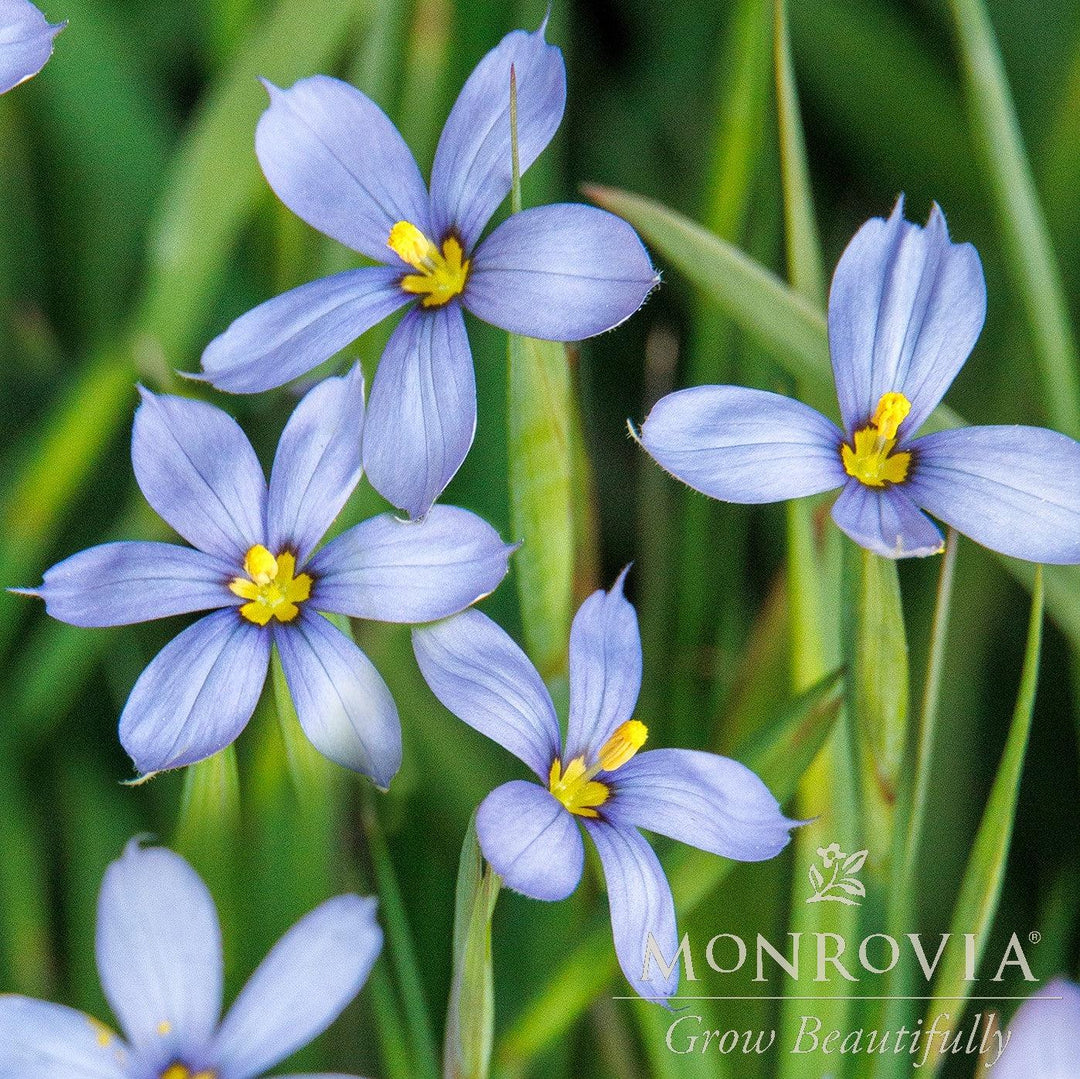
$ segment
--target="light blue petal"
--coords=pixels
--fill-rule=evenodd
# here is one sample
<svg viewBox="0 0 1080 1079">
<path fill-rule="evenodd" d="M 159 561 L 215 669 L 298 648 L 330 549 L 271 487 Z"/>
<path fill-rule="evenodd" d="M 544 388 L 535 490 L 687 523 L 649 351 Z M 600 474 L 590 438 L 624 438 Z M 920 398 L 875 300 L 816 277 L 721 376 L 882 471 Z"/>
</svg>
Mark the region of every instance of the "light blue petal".
<svg viewBox="0 0 1080 1079">
<path fill-rule="evenodd" d="M 484 856 L 509 888 L 538 900 L 557 901 L 567 898 L 576 888 L 583 871 L 584 849 L 580 831 L 572 816 L 546 789 L 524 780 L 514 780 L 495 789 L 481 802 L 476 819 L 477 836 Z"/>
<path fill-rule="evenodd" d="M 379 107 L 357 89 L 335 78 L 318 75 L 303 79 L 286 91 L 264 82 L 272 100 L 257 124 L 255 143 L 257 156 L 268 182 L 283 203 L 311 226 L 378 262 L 397 261 L 386 246 L 392 226 L 399 221 L 407 220 L 429 235 L 428 196 L 416 162 L 397 129 Z"/>
<path fill-rule="evenodd" d="M 312 600 L 318 609 L 381 621 L 405 623 L 427 622 L 453 615 L 493 591 L 507 574 L 509 554 L 515 549 L 503 543 L 496 530 L 472 512 L 449 506 L 436 506 L 420 521 L 404 521 L 389 513 L 370 518 L 336 538 L 316 555 L 309 568 L 316 579 Z"/>
<path fill-rule="evenodd" d="M 375 918 L 376 900 L 344 894 L 326 902 L 300 920 L 277 943 L 249 981 L 223 1021 L 213 1049 L 219 1071 L 228 1079 L 249 1079 L 274 1066 L 326 1030 L 362 988 L 382 947 L 383 934 Z"/>
<path fill-rule="evenodd" d="M 292 699 L 305 734 L 319 751 L 338 764 L 371 777 L 377 786 L 386 790 L 401 764 L 401 728 L 395 703 L 383 679 L 364 653 L 331 623 L 305 605 L 298 620 L 275 626 L 275 639 Z"/>
<path fill-rule="evenodd" d="M 555 341 L 577 341 L 611 329 L 635 313 L 660 279 L 633 227 L 607 211 L 584 205 L 564 204 L 531 208 L 515 214 L 498 226 L 479 246 L 473 257 L 463 301 L 466 308 L 482 319 L 510 332 Z"/>
<path fill-rule="evenodd" d="M 830 292 L 828 314 L 830 349 L 843 421 L 848 434 L 869 422 L 883 393 L 901 392 L 911 401 L 911 411 L 899 430 L 901 441 L 914 434 L 940 401 L 970 353 L 982 327 L 986 308 L 985 283 L 978 254 L 970 244 L 951 244 L 943 214 L 935 204 L 925 229 L 904 220 L 902 196 L 887 222 L 877 217 L 865 223 L 849 244 L 837 265 Z"/>
<path fill-rule="evenodd" d="M 614 793 L 602 810 L 607 820 L 652 831 L 724 857 L 741 861 L 758 861 L 774 857 L 789 843 L 790 829 L 798 823 L 785 818 L 775 798 L 754 771 L 733 760 L 712 753 L 678 749 L 659 749 L 639 753 L 604 780 L 614 785 Z"/>
<path fill-rule="evenodd" d="M 701 386 L 674 392 L 658 401 L 641 427 L 641 444 L 658 463 L 677 478 L 710 497 L 737 503 L 767 503 L 816 494 L 845 485 L 846 479 L 839 448 L 844 437 L 831 421 L 803 403 L 769 392 L 732 386 Z"/>
<path fill-rule="evenodd" d="M 555 709 L 544 682 L 521 648 L 495 623 L 480 611 L 466 611 L 456 617 L 413 631 L 413 647 L 421 672 L 435 696 L 454 715 L 519 757 L 546 784 L 553 761 L 559 756 L 560 734 Z"/>
<path fill-rule="evenodd" d="M 265 542 L 266 483 L 259 461 L 239 425 L 223 411 L 202 401 L 155 394 L 141 388 L 142 401 L 135 414 L 132 444 L 132 462 L 139 486 L 153 509 L 191 545 L 232 562 L 240 570 L 245 553 L 253 546 Z"/>
<path fill-rule="evenodd" d="M 128 1057 L 127 1047 L 117 1038 L 108 1036 L 107 1029 L 83 1013 L 62 1006 L 15 995 L 0 995 L 0 1079 L 127 1079 L 128 1073 L 124 1065 Z"/>
<path fill-rule="evenodd" d="M 372 485 L 386 500 L 414 517 L 422 517 L 459 469 L 473 441 L 476 423 L 476 394 L 471 352 L 460 307 L 454 302 L 430 310 L 418 306 L 407 313 L 391 336 L 375 374 L 366 418 L 363 449 L 364 468 Z"/>
<path fill-rule="evenodd" d="M 66 24 L 50 25 L 40 11 L 27 0 L 0 0 L 0 93 L 6 92 L 39 72 L 52 54 L 54 38 Z"/>
<path fill-rule="evenodd" d="M 56 619 L 76 626 L 95 627 L 126 625 L 164 617 L 242 603 L 228 590 L 227 583 L 237 572 L 227 561 L 203 552 L 166 543 L 135 541 L 122 541 L 96 546 L 73 555 L 46 571 L 42 585 L 37 590 L 22 590 L 23 594 L 37 595 L 45 601 L 47 612 Z"/>
<path fill-rule="evenodd" d="M 916 440 L 910 447 L 915 454 L 913 475 L 904 488 L 918 505 L 979 543 L 1001 553 L 1034 562 L 1058 564 L 1080 564 L 1080 444 L 1057 431 L 1021 426 L 984 426 L 938 432 Z"/>
<path fill-rule="evenodd" d="M 1080 1075 L 1080 988 L 1062 978 L 1057 978 L 1048 983 L 1021 1005 L 1007 1028 L 1008 1043 L 991 1073 L 995 1079 L 1074 1079 Z"/>
<path fill-rule="evenodd" d="M 929 518 L 917 507 L 908 494 L 909 485 L 871 488 L 852 478 L 844 488 L 832 509 L 832 516 L 836 524 L 860 546 L 887 558 L 920 557 L 939 553 L 944 547 L 941 533 Z"/>
<path fill-rule="evenodd" d="M 561 121 L 566 99 L 566 75 L 561 51 L 543 40 L 546 24 L 532 34 L 518 30 L 510 33 L 482 59 L 467 80 L 449 116 L 438 143 L 431 176 L 432 222 L 436 243 L 453 227 L 459 232 L 467 252 L 472 249 L 491 216 L 509 193 L 512 181 L 510 110 L 510 70 L 514 69 L 517 93 L 517 122 L 520 170 L 524 174 L 551 140 Z"/>
<path fill-rule="evenodd" d="M 206 379 L 220 390 L 235 393 L 254 393 L 281 386 L 316 367 L 412 299 L 399 287 L 400 270 L 379 266 L 349 270 L 299 286 L 263 303 L 238 318 L 206 347 L 200 362 Z"/>
<path fill-rule="evenodd" d="M 609 592 L 598 590 L 588 597 L 576 613 L 571 628 L 569 662 L 570 688 L 568 734 L 564 759 L 569 761 L 583 754 L 590 765 L 618 725 L 631 718 L 640 690 L 642 671 L 641 641 L 636 611 L 623 595 L 625 568 Z"/>
<path fill-rule="evenodd" d="M 234 608 L 214 612 L 193 624 L 166 645 L 140 675 L 120 717 L 120 740 L 142 775 L 197 762 L 232 744 L 250 718 L 265 682 L 270 650 L 270 632 L 243 619 Z"/>
<path fill-rule="evenodd" d="M 104 993 L 143 1065 L 158 1071 L 177 1059 L 201 1058 L 218 1022 L 221 1010 L 223 968 L 221 934 L 214 902 L 203 881 L 183 858 L 164 848 L 141 848 L 134 839 L 106 872 L 99 897 L 96 946 L 97 963 Z"/>
<path fill-rule="evenodd" d="M 269 548 L 275 553 L 287 548 L 293 551 L 301 566 L 338 515 L 360 479 L 362 469 L 361 452 L 364 406 L 364 378 L 358 365 L 345 377 L 328 378 L 308 392 L 294 411 L 279 441 L 270 480 L 267 513 Z"/>
<path fill-rule="evenodd" d="M 612 825 L 603 820 L 583 818 L 584 823 L 599 852 L 606 880 L 615 949 L 623 973 L 636 992 L 643 997 L 665 999 L 678 991 L 679 967 L 666 979 L 655 961 L 650 962 L 647 980 L 643 978 L 650 934 L 665 961 L 672 962 L 677 950 L 677 933 L 674 906 L 669 884 L 657 857 L 643 837 L 635 829 Z"/>
</svg>

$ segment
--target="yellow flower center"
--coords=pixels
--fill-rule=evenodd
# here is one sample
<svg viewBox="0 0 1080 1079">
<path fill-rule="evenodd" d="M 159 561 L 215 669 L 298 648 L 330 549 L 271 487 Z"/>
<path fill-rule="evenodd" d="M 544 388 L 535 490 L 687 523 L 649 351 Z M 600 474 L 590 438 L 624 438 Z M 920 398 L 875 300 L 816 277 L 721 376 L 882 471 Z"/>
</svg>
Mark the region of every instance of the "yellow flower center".
<svg viewBox="0 0 1080 1079">
<path fill-rule="evenodd" d="M 216 1073 L 212 1071 L 201 1071 L 197 1073 L 192 1072 L 186 1065 L 179 1063 L 173 1063 L 165 1071 L 161 1073 L 160 1079 L 216 1079 Z"/>
<path fill-rule="evenodd" d="M 442 306 L 464 290 L 470 264 L 457 237 L 451 234 L 443 242 L 441 250 L 413 224 L 407 221 L 398 221 L 391 230 L 387 244 L 403 261 L 416 269 L 417 273 L 404 276 L 399 283 L 405 292 L 423 296 L 422 305 L 426 307 Z"/>
<path fill-rule="evenodd" d="M 257 625 L 265 626 L 273 617 L 284 623 L 295 619 L 299 613 L 298 603 L 309 599 L 313 579 L 306 573 L 295 575 L 295 557 L 290 551 L 283 551 L 275 556 L 261 544 L 249 549 L 244 560 L 244 571 L 248 577 L 237 577 L 230 582 L 229 587 L 234 594 L 249 601 L 240 607 L 240 615 Z M 166 1074 L 162 1079 L 186 1079 L 186 1072 L 176 1077 Z M 203 1079 L 199 1076 L 192 1079 Z"/>
<path fill-rule="evenodd" d="M 573 758 L 564 770 L 558 757 L 554 761 L 549 772 L 549 790 L 571 813 L 592 818 L 598 817 L 597 808 L 605 803 L 611 794 L 608 785 L 593 778 L 600 772 L 613 772 L 630 760 L 646 741 L 648 734 L 646 725 L 636 720 L 630 720 L 620 725 L 602 748 L 595 763 L 587 768 L 584 756 Z"/>
<path fill-rule="evenodd" d="M 841 447 L 842 460 L 846 473 L 870 487 L 882 487 L 890 483 L 900 483 L 906 479 L 910 467 L 911 453 L 906 451 L 894 453 L 898 428 L 910 411 L 911 403 L 902 393 L 890 392 L 882 396 L 868 425 L 854 433 L 854 449 L 845 443 Z"/>
</svg>

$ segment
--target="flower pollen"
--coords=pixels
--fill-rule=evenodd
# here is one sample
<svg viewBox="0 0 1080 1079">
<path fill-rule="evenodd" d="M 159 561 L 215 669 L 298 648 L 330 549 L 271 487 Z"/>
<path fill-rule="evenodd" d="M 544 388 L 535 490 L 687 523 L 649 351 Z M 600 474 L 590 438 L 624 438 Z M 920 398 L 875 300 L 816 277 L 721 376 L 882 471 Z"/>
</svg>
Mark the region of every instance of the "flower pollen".
<svg viewBox="0 0 1080 1079">
<path fill-rule="evenodd" d="M 906 479 L 910 468 L 911 453 L 906 451 L 894 453 L 899 427 L 910 412 L 911 403 L 902 393 L 890 392 L 882 395 L 868 425 L 853 434 L 854 449 L 846 443 L 841 446 L 841 455 L 845 471 L 865 485 L 873 487 L 883 487 L 887 484 L 900 483 Z"/>
<path fill-rule="evenodd" d="M 648 730 L 645 724 L 637 720 L 630 720 L 620 725 L 601 749 L 596 762 L 590 767 L 586 767 L 584 755 L 571 760 L 564 771 L 558 757 L 553 761 L 549 775 L 549 791 L 570 812 L 577 815 L 594 818 L 599 816 L 597 808 L 605 803 L 611 794 L 608 785 L 593 778 L 600 772 L 613 772 L 630 760 L 647 740 Z"/>
<path fill-rule="evenodd" d="M 309 598 L 313 579 L 306 572 L 295 576 L 296 558 L 290 551 L 284 551 L 275 556 L 263 545 L 256 545 L 247 551 L 243 568 L 248 577 L 237 577 L 230 582 L 229 589 L 236 595 L 249 601 L 240 607 L 240 614 L 249 621 L 264 627 L 274 618 L 281 622 L 290 622 L 299 615 L 299 604 Z M 169 1075 L 162 1079 L 174 1079 Z"/>
<path fill-rule="evenodd" d="M 217 1079 L 216 1072 L 205 1070 L 197 1073 L 193 1072 L 185 1064 L 179 1063 L 173 1063 L 161 1073 L 160 1079 Z"/>
<path fill-rule="evenodd" d="M 457 237 L 451 233 L 443 240 L 441 251 L 419 228 L 407 221 L 399 221 L 391 229 L 387 244 L 403 261 L 417 270 L 416 274 L 404 275 L 399 284 L 405 292 L 422 296 L 422 306 L 427 307 L 442 306 L 464 291 L 470 264 Z"/>
</svg>

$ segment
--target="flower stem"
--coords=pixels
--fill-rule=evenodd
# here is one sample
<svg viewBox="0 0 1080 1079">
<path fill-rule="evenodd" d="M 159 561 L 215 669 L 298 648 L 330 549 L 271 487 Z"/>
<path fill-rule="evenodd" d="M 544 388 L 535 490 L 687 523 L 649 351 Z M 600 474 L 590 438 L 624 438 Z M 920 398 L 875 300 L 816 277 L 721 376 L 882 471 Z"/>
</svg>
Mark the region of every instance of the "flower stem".
<svg viewBox="0 0 1080 1079">
<path fill-rule="evenodd" d="M 491 922 L 502 881 L 483 860 L 476 835 L 474 815 L 468 829 L 462 849 L 456 893 L 453 944 L 453 971 L 446 1026 L 443 1073 L 444 1079 L 488 1079 L 493 1042 L 494 1002 L 491 939 Z"/>
</svg>

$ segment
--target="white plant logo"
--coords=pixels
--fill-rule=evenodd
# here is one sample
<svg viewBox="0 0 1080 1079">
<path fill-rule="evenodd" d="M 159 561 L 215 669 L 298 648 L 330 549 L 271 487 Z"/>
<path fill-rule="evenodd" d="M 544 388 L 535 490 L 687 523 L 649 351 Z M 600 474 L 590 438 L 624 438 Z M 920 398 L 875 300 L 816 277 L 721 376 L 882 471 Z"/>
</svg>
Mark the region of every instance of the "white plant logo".
<svg viewBox="0 0 1080 1079">
<path fill-rule="evenodd" d="M 861 899 L 867 894 L 864 886 L 857 876 L 867 859 L 868 851 L 864 849 L 849 855 L 844 852 L 838 844 L 834 843 L 826 848 L 818 848 L 817 853 L 821 861 L 821 868 L 816 864 L 810 866 L 809 877 L 816 892 L 806 901 L 809 903 L 831 901 L 859 907 Z"/>
</svg>

